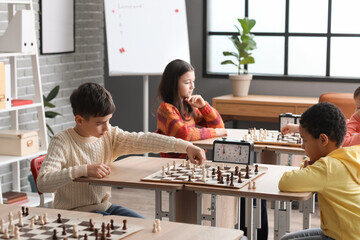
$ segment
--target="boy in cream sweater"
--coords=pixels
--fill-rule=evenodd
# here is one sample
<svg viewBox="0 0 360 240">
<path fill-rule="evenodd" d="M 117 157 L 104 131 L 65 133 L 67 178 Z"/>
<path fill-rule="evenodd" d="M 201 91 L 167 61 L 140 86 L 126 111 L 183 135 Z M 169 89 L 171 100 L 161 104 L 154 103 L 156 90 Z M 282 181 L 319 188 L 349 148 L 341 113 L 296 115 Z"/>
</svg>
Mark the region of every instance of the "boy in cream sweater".
<svg viewBox="0 0 360 240">
<path fill-rule="evenodd" d="M 70 100 L 75 118 L 76 125 L 55 135 L 50 142 L 47 155 L 41 167 L 37 180 L 38 189 L 42 192 L 55 192 L 54 207 L 60 209 L 97 212 L 106 215 L 116 215 L 138 217 L 142 216 L 127 208 L 110 203 L 111 187 L 99 186 L 93 186 L 82 183 L 73 182 L 73 179 L 80 177 L 88 177 L 103 178 L 111 173 L 109 164 L 122 155 L 133 154 L 141 154 L 149 152 L 157 153 L 162 152 L 172 152 L 187 153 L 191 162 L 197 162 L 201 164 L 205 159 L 205 154 L 203 150 L 186 141 L 153 133 L 132 133 L 124 131 L 117 127 L 110 127 L 109 122 L 115 110 L 115 106 L 109 92 L 101 86 L 95 83 L 85 83 L 80 86 L 72 93 Z"/>
<path fill-rule="evenodd" d="M 299 130 L 303 140 L 303 147 L 309 159 L 305 162 L 301 169 L 284 173 L 279 183 L 279 189 L 282 191 L 299 192 L 318 192 L 321 222 L 321 229 L 309 229 L 284 235 L 283 239 L 360 239 L 360 146 L 355 146 L 340 148 L 346 132 L 345 118 L 341 111 L 334 105 L 330 103 L 322 102 L 313 106 L 303 113 L 301 117 Z"/>
</svg>

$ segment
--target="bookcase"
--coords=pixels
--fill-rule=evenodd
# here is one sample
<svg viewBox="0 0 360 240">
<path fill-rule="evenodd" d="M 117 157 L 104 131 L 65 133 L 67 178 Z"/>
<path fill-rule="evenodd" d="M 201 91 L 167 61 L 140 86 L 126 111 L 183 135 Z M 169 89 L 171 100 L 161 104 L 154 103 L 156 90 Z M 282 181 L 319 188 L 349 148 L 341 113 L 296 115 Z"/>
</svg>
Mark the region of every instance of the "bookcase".
<svg viewBox="0 0 360 240">
<path fill-rule="evenodd" d="M 30 155 L 22 156 L 14 156 L 0 155 L 0 167 L 3 165 L 12 164 L 13 191 L 21 191 L 20 172 L 20 161 L 34 158 L 40 155 L 45 154 L 48 146 L 48 141 L 45 118 L 41 80 L 37 42 L 35 24 L 35 14 L 33 7 L 32 0 L 0 0 L 0 4 L 6 4 L 8 8 L 8 27 L 4 34 L 0 38 L 0 61 L 8 61 L 10 66 L 11 86 L 11 99 L 18 99 L 17 62 L 19 58 L 30 58 L 32 65 L 32 77 L 35 97 L 32 104 L 9 107 L 0 110 L 0 113 L 6 112 L 10 112 L 11 129 L 19 129 L 19 111 L 29 109 L 36 109 L 38 126 L 39 140 L 39 152 Z"/>
</svg>

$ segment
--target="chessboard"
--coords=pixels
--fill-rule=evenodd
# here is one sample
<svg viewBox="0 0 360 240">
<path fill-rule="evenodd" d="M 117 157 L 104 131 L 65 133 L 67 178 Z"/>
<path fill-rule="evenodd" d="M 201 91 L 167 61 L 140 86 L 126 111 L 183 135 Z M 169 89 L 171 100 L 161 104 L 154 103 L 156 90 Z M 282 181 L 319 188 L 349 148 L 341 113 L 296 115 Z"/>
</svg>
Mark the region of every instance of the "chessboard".
<svg viewBox="0 0 360 240">
<path fill-rule="evenodd" d="M 162 169 L 140 180 L 143 181 L 158 182 L 175 183 L 179 184 L 179 183 L 210 186 L 214 187 L 233 188 L 239 189 L 249 184 L 257 178 L 267 172 L 267 168 L 256 165 L 242 165 L 218 163 L 208 163 L 200 167 L 192 164 L 188 161 L 183 160 L 182 164 L 178 164 L 175 160 L 171 167 L 168 162 L 167 166 L 163 166 Z"/>
<path fill-rule="evenodd" d="M 272 145 L 282 146 L 301 147 L 302 143 L 302 139 L 299 133 L 287 134 L 281 134 L 281 132 L 270 130 L 263 129 L 261 128 L 258 130 L 254 128 L 250 128 L 247 134 L 243 136 L 243 140 L 247 141 L 251 141 L 255 144 Z"/>
<path fill-rule="evenodd" d="M 98 221 L 97 223 L 91 219 L 87 220 L 77 218 L 63 217 L 58 213 L 58 217 L 52 216 L 47 217 L 45 212 L 43 216 L 32 215 L 30 214 L 26 216 L 19 211 L 19 218 L 16 220 L 11 220 L 12 216 L 10 212 L 8 221 L 0 220 L 0 239 L 30 239 L 34 240 L 53 239 L 100 239 L 122 239 L 143 229 L 143 227 L 134 225 L 127 224 L 127 220 L 123 219 L 121 223 L 112 220 L 108 223 Z M 21 222 L 19 220 L 21 215 Z"/>
</svg>

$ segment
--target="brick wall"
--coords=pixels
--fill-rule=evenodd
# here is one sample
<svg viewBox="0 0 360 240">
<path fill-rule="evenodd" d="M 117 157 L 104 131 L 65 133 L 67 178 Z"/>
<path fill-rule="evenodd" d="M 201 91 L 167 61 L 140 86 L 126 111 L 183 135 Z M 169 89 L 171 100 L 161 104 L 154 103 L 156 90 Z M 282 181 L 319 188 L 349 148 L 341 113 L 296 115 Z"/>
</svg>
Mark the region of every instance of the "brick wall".
<svg viewBox="0 0 360 240">
<path fill-rule="evenodd" d="M 80 84 L 86 82 L 96 82 L 103 85 L 104 81 L 104 23 L 103 0 L 75 0 L 75 53 L 48 55 L 40 55 L 39 59 L 43 93 L 47 95 L 51 89 L 60 84 L 60 91 L 58 96 L 52 101 L 57 107 L 53 110 L 63 115 L 53 119 L 46 119 L 47 123 L 52 126 L 55 133 L 65 129 L 74 125 L 74 119 L 69 101 L 69 97 L 72 91 Z M 29 57 L 18 58 L 18 98 L 34 99 L 34 94 L 31 61 Z M 38 129 L 36 109 L 27 109 L 19 112 L 20 129 Z M 12 176 L 11 165 L 0 166 L 0 176 L 3 192 L 12 189 Z M 30 159 L 21 162 L 22 190 L 29 190 L 29 185 L 26 177 L 30 174 Z M 0 36 L 6 30 L 7 24 L 7 4 L 0 4 Z M 9 129 L 11 126 L 9 113 L 0 113 L 0 129 Z M 37 35 L 39 38 L 39 17 L 36 13 L 36 29 Z M 36 12 L 39 10 L 39 1 L 35 0 L 33 5 Z M 8 59 L 0 59 L 0 61 L 8 61 Z M 37 46 L 41 47 L 39 41 Z"/>
</svg>

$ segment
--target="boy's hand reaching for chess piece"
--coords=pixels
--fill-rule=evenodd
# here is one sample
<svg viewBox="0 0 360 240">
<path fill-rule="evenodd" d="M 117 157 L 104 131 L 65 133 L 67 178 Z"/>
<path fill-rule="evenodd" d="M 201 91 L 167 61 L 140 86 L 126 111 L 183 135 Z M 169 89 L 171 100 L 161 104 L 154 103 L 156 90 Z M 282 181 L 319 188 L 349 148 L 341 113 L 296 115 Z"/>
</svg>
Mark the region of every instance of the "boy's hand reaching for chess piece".
<svg viewBox="0 0 360 240">
<path fill-rule="evenodd" d="M 105 164 L 90 164 L 92 165 L 87 165 L 87 176 L 90 177 L 98 178 L 100 179 L 105 177 L 111 173 L 111 170 L 109 166 Z"/>
<path fill-rule="evenodd" d="M 202 165 L 206 159 L 205 151 L 202 149 L 198 147 L 193 145 L 194 144 L 190 144 L 187 148 L 186 150 L 188 158 L 189 158 L 191 163 L 195 164 Z"/>
<path fill-rule="evenodd" d="M 299 125 L 297 124 L 289 124 L 285 125 L 281 130 L 281 133 L 285 135 L 286 134 L 294 133 L 299 132 Z"/>
</svg>

